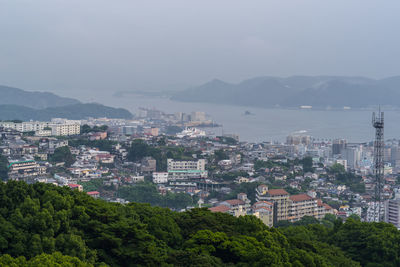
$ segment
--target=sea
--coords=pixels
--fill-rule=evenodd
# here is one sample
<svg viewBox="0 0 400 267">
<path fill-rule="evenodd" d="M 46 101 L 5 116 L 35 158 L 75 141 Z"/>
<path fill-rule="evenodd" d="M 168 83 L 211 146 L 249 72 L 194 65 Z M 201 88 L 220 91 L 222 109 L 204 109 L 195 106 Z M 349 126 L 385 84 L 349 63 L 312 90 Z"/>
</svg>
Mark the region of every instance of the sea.
<svg viewBox="0 0 400 267">
<path fill-rule="evenodd" d="M 166 113 L 203 111 L 211 117 L 214 122 L 223 126 L 211 129 L 216 135 L 225 134 L 238 134 L 241 141 L 255 142 L 272 141 L 284 142 L 288 135 L 298 133 L 307 134 L 318 140 L 346 139 L 350 142 L 371 142 L 374 138 L 374 129 L 372 125 L 372 109 L 362 109 L 330 110 L 267 108 L 248 107 L 205 103 L 190 103 L 173 101 L 166 97 L 152 97 L 143 95 L 129 94 L 119 97 L 112 94 L 102 93 L 91 97 L 87 101 L 96 102 L 107 105 L 125 108 L 133 113 L 137 112 L 140 107 L 157 109 Z M 390 110 L 384 110 L 385 122 L 385 139 L 400 138 L 400 110 Z M 247 110 L 252 115 L 244 115 Z"/>
</svg>

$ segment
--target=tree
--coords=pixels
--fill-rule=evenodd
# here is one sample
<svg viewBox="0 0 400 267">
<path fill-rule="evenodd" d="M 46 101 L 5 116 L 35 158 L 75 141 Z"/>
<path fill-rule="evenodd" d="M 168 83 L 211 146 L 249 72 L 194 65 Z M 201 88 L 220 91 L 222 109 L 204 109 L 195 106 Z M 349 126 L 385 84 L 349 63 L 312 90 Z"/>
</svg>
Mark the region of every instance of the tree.
<svg viewBox="0 0 400 267">
<path fill-rule="evenodd" d="M 85 124 L 81 126 L 81 133 L 83 134 L 91 132 L 91 127 L 89 125 Z"/>
<path fill-rule="evenodd" d="M 56 148 L 53 155 L 51 155 L 50 160 L 50 161 L 55 163 L 64 162 L 66 167 L 70 167 L 75 161 L 75 159 L 70 150 L 68 146 L 64 146 L 62 147 Z"/>
<path fill-rule="evenodd" d="M 334 163 L 329 169 L 329 172 L 333 174 L 344 174 L 346 172 L 344 167 L 343 165 L 338 163 Z"/>
<path fill-rule="evenodd" d="M 63 255 L 59 252 L 56 252 L 52 254 L 41 254 L 34 257 L 28 260 L 22 256 L 17 258 L 13 258 L 7 254 L 0 256 L 0 266 L 16 266 L 39 267 L 56 267 L 67 266 L 88 267 L 92 267 L 93 265 L 89 263 L 81 261 L 80 258 Z"/>
<path fill-rule="evenodd" d="M 286 222 L 287 227 L 277 228 L 269 228 L 254 216 L 242 216 L 238 218 L 225 213 L 212 213 L 206 208 L 194 209 L 184 212 L 176 212 L 160 207 L 153 207 L 148 204 L 131 203 L 124 205 L 95 199 L 82 192 L 48 184 L 38 183 L 29 185 L 23 182 L 9 181 L 0 185 L 0 266 L 101 266 L 105 264 L 113 266 L 291 266 L 400 266 L 400 233 L 393 225 L 385 223 L 366 223 L 350 218 L 344 223 L 330 215 L 325 216 L 323 220 L 332 224 L 328 227 L 311 217 L 305 217 L 300 221 L 302 225 L 297 225 Z M 154 199 L 151 194 L 157 191 L 145 184 L 137 185 Z M 181 196 L 173 198 L 167 194 L 164 200 L 182 202 Z"/>
<path fill-rule="evenodd" d="M 225 153 L 223 149 L 218 149 L 220 150 L 216 150 L 214 153 L 216 161 L 219 162 L 219 161 L 229 159 L 229 156 Z"/>
<path fill-rule="evenodd" d="M 8 169 L 9 163 L 8 158 L 0 154 L 0 179 L 3 180 L 3 181 L 8 179 Z"/>
<path fill-rule="evenodd" d="M 313 161 L 311 157 L 304 157 L 301 161 L 301 162 L 303 166 L 303 171 L 306 172 L 312 172 L 314 171 L 313 166 Z"/>
</svg>

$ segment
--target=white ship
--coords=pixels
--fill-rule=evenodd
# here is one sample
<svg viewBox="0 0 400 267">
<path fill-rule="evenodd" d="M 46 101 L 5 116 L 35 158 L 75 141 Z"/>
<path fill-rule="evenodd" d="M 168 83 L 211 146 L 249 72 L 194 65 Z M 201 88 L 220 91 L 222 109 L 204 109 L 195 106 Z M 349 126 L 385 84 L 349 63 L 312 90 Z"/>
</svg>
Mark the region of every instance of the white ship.
<svg viewBox="0 0 400 267">
<path fill-rule="evenodd" d="M 206 136 L 206 132 L 202 130 L 195 128 L 186 128 L 186 129 L 176 135 L 179 138 L 189 137 L 190 138 L 204 137 Z"/>
</svg>

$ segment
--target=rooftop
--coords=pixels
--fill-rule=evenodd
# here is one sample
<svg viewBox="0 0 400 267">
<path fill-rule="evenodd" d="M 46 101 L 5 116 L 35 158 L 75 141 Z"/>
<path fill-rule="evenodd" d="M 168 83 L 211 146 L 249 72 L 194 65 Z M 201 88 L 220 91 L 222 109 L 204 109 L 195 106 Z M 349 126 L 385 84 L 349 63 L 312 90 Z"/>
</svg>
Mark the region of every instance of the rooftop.
<svg viewBox="0 0 400 267">
<path fill-rule="evenodd" d="M 245 204 L 245 202 L 241 200 L 237 199 L 234 199 L 230 200 L 226 200 L 220 203 L 226 202 L 231 205 L 241 205 Z"/>
<path fill-rule="evenodd" d="M 212 207 L 214 208 L 210 208 L 208 209 L 212 212 L 226 212 L 230 210 L 230 208 L 224 205 L 219 205 L 221 206 Z"/>
<path fill-rule="evenodd" d="M 313 198 L 306 194 L 300 194 L 296 195 L 293 195 L 288 198 L 294 202 L 298 202 L 312 200 Z"/>
<path fill-rule="evenodd" d="M 97 195 L 101 194 L 97 191 L 91 191 L 86 193 L 89 195 Z"/>
<path fill-rule="evenodd" d="M 289 195 L 289 194 L 286 190 L 282 189 L 270 189 L 268 192 L 268 193 L 270 196 L 283 195 Z"/>
</svg>

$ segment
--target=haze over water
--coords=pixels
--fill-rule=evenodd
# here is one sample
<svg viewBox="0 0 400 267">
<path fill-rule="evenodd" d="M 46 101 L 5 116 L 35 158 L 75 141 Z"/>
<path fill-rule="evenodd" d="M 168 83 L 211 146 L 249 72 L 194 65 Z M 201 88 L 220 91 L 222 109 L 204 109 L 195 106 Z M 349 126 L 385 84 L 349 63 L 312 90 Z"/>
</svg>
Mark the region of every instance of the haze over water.
<svg viewBox="0 0 400 267">
<path fill-rule="evenodd" d="M 223 132 L 238 134 L 242 141 L 258 142 L 265 141 L 284 141 L 287 135 L 297 131 L 307 131 L 307 133 L 317 139 L 327 139 L 344 138 L 351 142 L 367 142 L 373 140 L 374 136 L 374 130 L 371 125 L 372 110 L 312 110 L 270 109 L 200 103 L 188 103 L 172 101 L 166 98 L 152 98 L 144 96 L 134 95 L 127 95 L 123 97 L 115 97 L 110 94 L 96 94 L 86 100 L 95 101 L 105 104 L 128 109 L 133 113 L 136 113 L 139 107 L 154 108 L 169 113 L 181 112 L 204 111 L 211 116 L 215 122 L 223 125 Z M 385 139 L 398 138 L 400 129 L 400 112 L 395 110 L 385 111 Z M 216 128 L 212 130 L 217 134 L 221 134 L 222 128 Z M 243 115 L 246 110 L 247 110 L 255 115 Z"/>
</svg>

